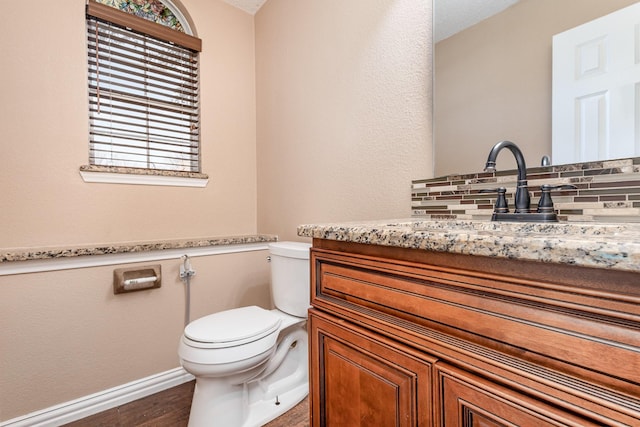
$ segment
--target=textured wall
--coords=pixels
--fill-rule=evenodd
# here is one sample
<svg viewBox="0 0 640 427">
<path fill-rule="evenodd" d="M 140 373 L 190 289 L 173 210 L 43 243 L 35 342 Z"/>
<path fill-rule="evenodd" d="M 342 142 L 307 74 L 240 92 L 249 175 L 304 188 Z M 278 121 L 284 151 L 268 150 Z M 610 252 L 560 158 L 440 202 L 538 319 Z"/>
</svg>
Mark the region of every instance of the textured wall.
<svg viewBox="0 0 640 427">
<path fill-rule="evenodd" d="M 211 178 L 206 189 L 83 183 L 77 169 L 88 161 L 88 143 L 86 69 L 85 0 L 65 0 L 41 3 L 27 10 L 20 2 L 2 2 L 2 10 L 7 21 L 0 31 L 0 50 L 5 58 L 0 65 L 0 121 L 3 133 L 0 154 L 0 248 L 22 247 L 69 246 L 85 243 L 103 244 L 139 240 L 154 240 L 256 233 L 255 93 L 254 40 L 253 17 L 218 0 L 183 0 L 203 41 L 202 66 L 202 119 L 203 169 Z M 184 293 L 176 261 L 163 261 L 164 285 L 156 290 L 117 296 L 112 294 L 112 271 L 115 266 L 0 277 L 0 420 L 5 420 L 178 367 L 177 345 L 183 326 Z M 199 274 L 193 280 L 193 317 L 247 304 L 269 306 L 268 269 L 263 252 L 196 258 L 193 263 Z"/>
<path fill-rule="evenodd" d="M 332 0 L 324 1 L 270 0 L 257 18 L 255 34 L 253 17 L 218 0 L 183 0 L 203 41 L 201 74 L 203 169 L 211 178 L 206 189 L 97 184 L 83 183 L 77 168 L 87 162 L 87 111 L 84 0 L 39 3 L 27 12 L 19 2 L 3 4 L 3 24 L 0 51 L 12 58 L 0 64 L 0 119 L 3 131 L 0 177 L 0 248 L 59 246 L 256 233 L 258 217 L 261 232 L 279 234 L 281 239 L 295 238 L 296 225 L 309 221 L 409 216 L 410 179 L 431 174 L 430 81 L 430 7 L 423 0 Z M 0 277 L 0 421 L 177 367 L 177 340 L 182 330 L 183 286 L 177 279 L 178 261 L 163 261 L 163 288 L 115 297 L 111 292 L 112 266 Z M 269 305 L 268 272 L 262 252 L 199 258 L 194 263 L 193 317 L 246 304 Z M 260 132 L 256 149 L 256 122 Z"/>
<path fill-rule="evenodd" d="M 221 1 L 183 0 L 203 41 L 201 60 L 202 171 L 210 175 L 210 182 L 207 188 L 154 187 L 134 185 L 89 184 L 82 181 L 78 167 L 88 162 L 88 99 L 86 83 L 86 57 L 85 0 L 64 0 L 55 2 L 42 2 L 27 13 L 20 2 L 3 2 L 3 14 L 8 20 L 1 30 L 0 53 L 12 59 L 1 62 L 0 71 L 0 120 L 3 129 L 0 175 L 0 225 L 0 247 L 69 246 L 81 244 L 255 233 L 256 221 L 255 83 L 253 17 Z"/>
<path fill-rule="evenodd" d="M 269 0 L 256 15 L 257 123 L 259 232 L 277 234 L 283 238 L 296 238 L 296 226 L 302 223 L 340 220 L 385 218 L 409 215 L 409 186 L 412 178 L 431 175 L 431 128 L 430 124 L 431 56 L 431 4 L 422 0 L 366 0 L 301 2 L 296 0 Z"/>
<path fill-rule="evenodd" d="M 184 325 L 184 284 L 178 279 L 180 259 L 159 262 L 162 266 L 162 288 L 118 295 L 113 294 L 113 268 L 157 264 L 153 262 L 17 275 L 0 277 L 0 421 L 42 409 L 178 367 L 177 347 Z M 266 250 L 241 254 L 231 254 L 192 258 L 192 265 L 196 273 L 191 282 L 191 319 L 222 310 L 247 305 L 270 307 L 269 274 Z"/>
</svg>

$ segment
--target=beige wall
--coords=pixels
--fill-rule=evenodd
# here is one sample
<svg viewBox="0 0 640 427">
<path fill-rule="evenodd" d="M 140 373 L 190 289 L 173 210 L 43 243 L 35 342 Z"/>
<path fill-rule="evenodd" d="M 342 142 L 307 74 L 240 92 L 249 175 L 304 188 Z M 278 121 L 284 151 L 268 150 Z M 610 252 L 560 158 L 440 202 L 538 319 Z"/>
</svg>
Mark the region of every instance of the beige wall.
<svg viewBox="0 0 640 427">
<path fill-rule="evenodd" d="M 183 0 L 203 41 L 201 60 L 202 171 L 210 176 L 209 184 L 205 189 L 130 185 L 90 184 L 83 182 L 78 171 L 79 166 L 88 163 L 88 98 L 86 84 L 86 45 L 84 13 L 85 0 L 65 0 L 53 2 L 39 2 L 37 7 L 26 10 L 21 2 L 2 2 L 3 16 L 8 17 L 0 38 L 0 50 L 4 58 L 0 67 L 0 118 L 3 130 L 0 175 L 0 225 L 0 248 L 82 244 L 255 233 L 256 227 L 255 66 L 253 17 L 220 1 L 200 0 Z"/>
<path fill-rule="evenodd" d="M 77 168 L 87 162 L 87 108 L 84 0 L 62 0 L 27 9 L 19 2 L 4 2 L 0 52 L 6 55 L 0 66 L 0 120 L 3 131 L 0 160 L 0 249 L 16 247 L 72 246 L 82 244 L 262 233 L 279 234 L 281 239 L 296 239 L 295 226 L 304 222 L 409 216 L 411 179 L 431 175 L 430 82 L 430 7 L 422 0 L 324 0 L 320 1 L 270 0 L 256 19 L 218 0 L 183 0 L 203 41 L 201 76 L 203 169 L 211 178 L 205 189 L 83 183 Z M 116 296 L 111 293 L 113 266 L 5 276 L 0 276 L 0 420 L 5 420 L 177 367 L 177 343 L 183 327 L 184 287 L 178 279 L 178 260 L 162 262 L 163 284 L 161 289 Z M 201 257 L 193 260 L 192 318 L 233 307 L 251 304 L 269 306 L 267 253 L 259 252 Z"/>
<path fill-rule="evenodd" d="M 161 261 L 163 279 L 161 288 L 118 295 L 113 294 L 113 268 L 157 264 L 152 262 L 8 276 L 0 276 L 0 421 L 12 418 L 88 395 L 178 367 L 177 347 L 184 326 L 185 300 L 184 284 L 179 280 L 179 260 Z M 192 266 L 196 273 L 191 282 L 191 319 L 226 309 L 248 305 L 270 306 L 267 251 L 241 253 L 192 258 Z"/>
<path fill-rule="evenodd" d="M 529 166 L 539 165 L 542 155 L 551 155 L 551 80 L 552 36 L 556 34 L 636 2 L 637 0 L 523 0 L 501 13 L 439 43 L 435 47 L 434 141 L 435 147 L 435 176 L 456 173 L 481 172 L 490 149 L 496 142 L 506 139 L 515 142 L 523 151 Z M 497 163 L 500 170 L 515 168 L 515 162 L 507 154 Z"/>
<path fill-rule="evenodd" d="M 0 155 L 0 250 L 13 247 L 71 246 L 83 243 L 114 243 L 126 241 L 255 234 L 257 220 L 255 122 L 255 66 L 253 17 L 218 0 L 183 0 L 203 41 L 201 77 L 203 171 L 211 177 L 205 189 L 84 183 L 77 170 L 88 161 L 88 143 L 84 0 L 38 2 L 37 7 L 26 8 L 19 2 L 3 2 L 2 9 L 7 22 L 1 27 L 0 48 L 4 58 L 0 65 L 0 120 L 2 131 Z M 114 266 L 0 277 L 0 420 L 5 420 L 178 367 L 177 346 L 184 319 L 184 286 L 178 279 L 178 260 L 162 262 L 164 278 L 161 289 L 116 296 L 112 292 L 112 273 Z M 250 304 L 270 307 L 266 250 L 253 253 L 201 257 L 192 261 L 198 275 L 193 279 L 192 318 L 224 309 Z"/>
<path fill-rule="evenodd" d="M 410 215 L 410 180 L 431 175 L 430 82 L 430 27 L 431 5 L 423 0 L 329 0 L 306 2 L 294 0 L 269 0 L 256 16 L 258 191 L 259 231 L 273 232 L 286 239 L 294 239 L 296 227 L 300 223 L 405 217 Z"/>
</svg>

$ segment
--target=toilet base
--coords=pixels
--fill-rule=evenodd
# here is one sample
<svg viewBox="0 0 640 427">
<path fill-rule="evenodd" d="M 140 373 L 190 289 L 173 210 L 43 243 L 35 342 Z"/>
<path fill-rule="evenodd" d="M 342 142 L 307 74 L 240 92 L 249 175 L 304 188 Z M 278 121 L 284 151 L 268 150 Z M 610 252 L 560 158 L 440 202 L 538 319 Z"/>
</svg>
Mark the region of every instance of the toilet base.
<svg viewBox="0 0 640 427">
<path fill-rule="evenodd" d="M 265 366 L 264 373 L 247 383 L 237 384 L 231 379 L 202 376 L 196 378 L 196 382 L 189 421 L 189 427 L 211 427 L 215 426 L 234 427 L 259 427 L 283 414 L 304 399 L 308 394 L 308 339 L 304 321 L 285 330 L 272 359 L 276 360 L 280 359 L 276 366 Z M 281 352 L 282 357 L 278 357 Z"/>
<path fill-rule="evenodd" d="M 272 399 L 256 402 L 250 406 L 249 417 L 241 427 L 259 427 L 273 420 L 293 408 L 307 396 L 309 391 L 308 382 L 297 387 L 278 396 L 278 400 L 279 404 L 276 404 L 276 400 Z"/>
</svg>

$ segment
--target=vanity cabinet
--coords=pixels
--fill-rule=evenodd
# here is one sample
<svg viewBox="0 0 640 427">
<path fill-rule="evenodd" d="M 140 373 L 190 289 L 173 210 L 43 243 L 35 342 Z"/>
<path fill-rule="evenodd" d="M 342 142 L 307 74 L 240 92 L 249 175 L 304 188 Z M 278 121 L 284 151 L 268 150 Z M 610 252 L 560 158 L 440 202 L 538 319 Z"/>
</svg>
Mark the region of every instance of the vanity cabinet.
<svg viewBox="0 0 640 427">
<path fill-rule="evenodd" d="M 312 426 L 553 426 L 640 425 L 640 273 L 410 249 L 315 239 L 311 252 L 312 306 L 309 313 L 310 353 L 310 404 Z"/>
</svg>

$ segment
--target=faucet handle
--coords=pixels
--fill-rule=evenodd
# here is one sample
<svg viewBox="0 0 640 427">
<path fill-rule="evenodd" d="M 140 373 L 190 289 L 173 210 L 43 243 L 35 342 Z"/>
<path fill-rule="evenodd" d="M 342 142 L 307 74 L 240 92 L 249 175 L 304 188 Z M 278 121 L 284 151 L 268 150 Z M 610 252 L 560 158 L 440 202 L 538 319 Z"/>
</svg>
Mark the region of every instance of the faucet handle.
<svg viewBox="0 0 640 427">
<path fill-rule="evenodd" d="M 509 212 L 508 205 L 506 198 L 506 187 L 497 187 L 499 188 L 487 189 L 482 189 L 478 192 L 483 193 L 497 193 L 497 197 L 496 202 L 494 208 L 494 213 L 505 213 Z"/>
<path fill-rule="evenodd" d="M 557 185 L 555 186 L 547 184 L 543 184 L 540 188 L 541 188 L 541 196 L 538 204 L 537 211 L 539 213 L 554 213 L 554 207 L 551 195 L 551 190 L 563 190 L 574 189 L 578 188 L 574 185 L 570 184 Z"/>
</svg>

